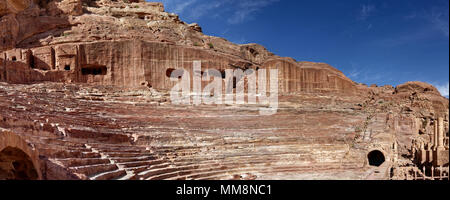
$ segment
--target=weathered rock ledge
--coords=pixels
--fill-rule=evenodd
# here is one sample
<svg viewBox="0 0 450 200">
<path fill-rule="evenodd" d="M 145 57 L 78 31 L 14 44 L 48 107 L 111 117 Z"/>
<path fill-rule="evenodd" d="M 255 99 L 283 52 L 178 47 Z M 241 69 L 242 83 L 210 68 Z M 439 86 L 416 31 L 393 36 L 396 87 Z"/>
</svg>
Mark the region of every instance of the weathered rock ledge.
<svg viewBox="0 0 450 200">
<path fill-rule="evenodd" d="M 298 62 L 291 58 L 279 57 L 258 44 L 237 45 L 221 38 L 204 35 L 199 24 L 186 24 L 175 14 L 165 12 L 162 3 L 151 3 L 140 0 L 117 1 L 103 0 L 0 0 L 0 179 L 88 179 L 93 180 L 116 179 L 334 179 L 405 179 L 412 178 L 435 179 L 434 175 L 448 176 L 448 121 L 449 100 L 440 95 L 436 88 L 426 83 L 410 82 L 397 86 L 370 87 L 355 83 L 338 70 L 324 63 Z M 175 69 L 184 69 L 193 75 L 192 62 L 202 60 L 202 72 L 207 69 L 216 69 L 222 72 L 227 69 L 278 69 L 279 111 L 273 116 L 258 116 L 258 105 L 174 105 L 170 103 L 168 91 L 175 85 L 168 74 Z"/>
</svg>

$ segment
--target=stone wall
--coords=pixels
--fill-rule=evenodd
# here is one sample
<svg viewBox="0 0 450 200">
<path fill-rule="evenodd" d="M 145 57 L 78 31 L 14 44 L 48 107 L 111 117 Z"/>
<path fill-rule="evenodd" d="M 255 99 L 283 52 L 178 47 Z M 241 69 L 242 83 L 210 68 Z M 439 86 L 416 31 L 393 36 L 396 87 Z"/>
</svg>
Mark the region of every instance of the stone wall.
<svg viewBox="0 0 450 200">
<path fill-rule="evenodd" d="M 349 79 L 345 77 L 342 73 L 330 70 L 331 67 L 325 64 L 315 63 L 296 63 L 287 59 L 272 59 L 263 64 L 263 68 L 268 68 L 270 69 L 275 68 L 279 70 L 279 90 L 284 93 L 301 92 L 336 92 L 353 93 L 356 89 L 355 84 Z"/>
<path fill-rule="evenodd" d="M 8 164 L 11 160 L 6 160 L 2 161 L 2 159 L 6 159 L 2 153 L 11 149 L 17 149 L 17 153 L 16 150 L 8 155 L 11 159 L 18 161 L 24 159 L 31 160 L 30 166 L 35 172 L 37 176 L 36 179 L 42 179 L 42 174 L 40 166 L 39 155 L 38 151 L 35 149 L 23 139 L 19 136 L 15 134 L 0 128 L 0 170 L 8 171 L 4 169 L 6 169 Z M 26 167 L 24 166 L 12 166 L 16 171 L 20 167 Z"/>
<path fill-rule="evenodd" d="M 170 90 L 177 82 L 171 81 L 167 70 L 185 69 L 192 77 L 193 73 L 193 61 L 202 61 L 202 73 L 208 69 L 216 69 L 223 72 L 227 69 L 279 69 L 279 93 L 306 92 L 347 92 L 352 93 L 356 90 L 353 82 L 337 71 L 330 70 L 328 65 L 313 63 L 298 63 L 285 59 L 272 59 L 260 65 L 251 63 L 237 57 L 197 48 L 154 42 L 148 42 L 136 40 L 125 40 L 125 41 L 85 43 L 77 44 L 65 44 L 27 49 L 16 49 L 3 52 L 2 71 L 14 76 L 4 76 L 1 80 L 14 83 L 27 83 L 43 81 L 66 82 L 72 82 L 132 87 L 141 85 L 146 82 L 152 87 L 156 89 Z M 203 87 L 207 85 L 209 81 L 203 81 Z"/>
</svg>

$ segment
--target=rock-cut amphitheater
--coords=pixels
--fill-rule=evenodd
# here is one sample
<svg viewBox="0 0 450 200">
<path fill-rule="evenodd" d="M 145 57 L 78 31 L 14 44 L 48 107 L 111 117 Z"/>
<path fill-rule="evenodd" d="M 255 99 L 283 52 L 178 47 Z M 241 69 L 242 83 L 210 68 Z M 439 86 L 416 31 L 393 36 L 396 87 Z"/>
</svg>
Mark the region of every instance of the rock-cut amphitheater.
<svg viewBox="0 0 450 200">
<path fill-rule="evenodd" d="M 165 12 L 163 4 L 138 0 L 0 0 L 0 180 L 22 179 L 55 180 L 271 180 L 289 179 L 298 180 L 324 179 L 393 180 L 449 180 L 449 100 L 441 95 L 434 86 L 419 82 L 410 82 L 396 86 L 369 86 L 352 81 L 338 70 L 324 63 L 302 62 L 275 55 L 258 44 L 234 44 L 222 38 L 204 35 L 199 24 L 186 24 L 175 14 Z M 170 78 L 172 72 L 178 69 L 202 74 L 211 68 L 223 72 L 229 69 L 278 69 L 278 111 L 273 115 L 260 115 L 258 110 L 266 105 L 252 104 L 223 104 L 181 105 L 172 103 L 169 92 L 178 83 Z M 195 72 L 192 67 L 194 61 L 201 61 L 201 73 Z M 246 77 L 232 81 L 242 83 L 248 88 Z M 236 84 L 227 84 L 235 92 Z M 202 86 L 209 82 L 202 80 Z"/>
</svg>

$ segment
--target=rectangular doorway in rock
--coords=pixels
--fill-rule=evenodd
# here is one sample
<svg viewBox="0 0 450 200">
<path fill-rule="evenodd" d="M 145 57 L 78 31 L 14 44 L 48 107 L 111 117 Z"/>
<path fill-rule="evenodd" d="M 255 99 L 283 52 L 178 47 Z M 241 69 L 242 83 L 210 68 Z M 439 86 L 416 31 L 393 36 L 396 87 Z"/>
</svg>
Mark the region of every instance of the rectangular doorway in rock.
<svg viewBox="0 0 450 200">
<path fill-rule="evenodd" d="M 106 75 L 107 73 L 107 68 L 106 66 L 96 65 L 88 65 L 90 66 L 85 66 L 81 69 L 82 75 Z"/>
</svg>

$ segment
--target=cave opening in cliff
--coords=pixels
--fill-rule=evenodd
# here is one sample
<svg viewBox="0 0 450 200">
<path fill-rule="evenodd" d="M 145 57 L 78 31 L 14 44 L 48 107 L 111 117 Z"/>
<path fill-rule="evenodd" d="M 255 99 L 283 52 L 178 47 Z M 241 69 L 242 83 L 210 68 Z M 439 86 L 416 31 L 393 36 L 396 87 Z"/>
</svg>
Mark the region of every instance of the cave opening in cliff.
<svg viewBox="0 0 450 200">
<path fill-rule="evenodd" d="M 369 164 L 370 166 L 374 166 L 378 167 L 382 165 L 385 161 L 385 157 L 383 153 L 381 151 L 375 150 L 373 151 L 372 151 L 368 154 L 368 158 Z"/>
<path fill-rule="evenodd" d="M 173 77 L 176 78 L 180 79 L 182 78 L 184 74 L 184 70 L 179 69 L 177 70 L 173 68 L 168 68 L 166 71 L 166 76 L 169 78 Z"/>
<path fill-rule="evenodd" d="M 224 70 L 220 70 L 221 75 L 222 79 L 226 79 L 226 71 Z"/>
<path fill-rule="evenodd" d="M 82 75 L 106 75 L 107 73 L 107 67 L 105 66 L 87 66 L 89 67 L 85 67 L 81 69 Z"/>
<path fill-rule="evenodd" d="M 166 71 L 166 75 L 169 79 L 170 78 L 173 72 L 174 71 L 176 70 L 172 68 L 168 68 Z"/>
<path fill-rule="evenodd" d="M 29 57 L 29 64 L 30 68 L 34 69 L 35 67 L 35 62 L 34 57 L 35 56 L 31 55 Z"/>
<path fill-rule="evenodd" d="M 38 175 L 37 171 L 30 158 L 26 153 L 19 149 L 14 147 L 7 147 L 0 152 L 0 180 L 38 180 Z"/>
<path fill-rule="evenodd" d="M 17 61 L 17 60 L 16 56 L 13 56 L 12 59 L 12 61 Z"/>
<path fill-rule="evenodd" d="M 65 65 L 64 69 L 67 71 L 70 71 L 71 69 L 70 65 Z"/>
</svg>

